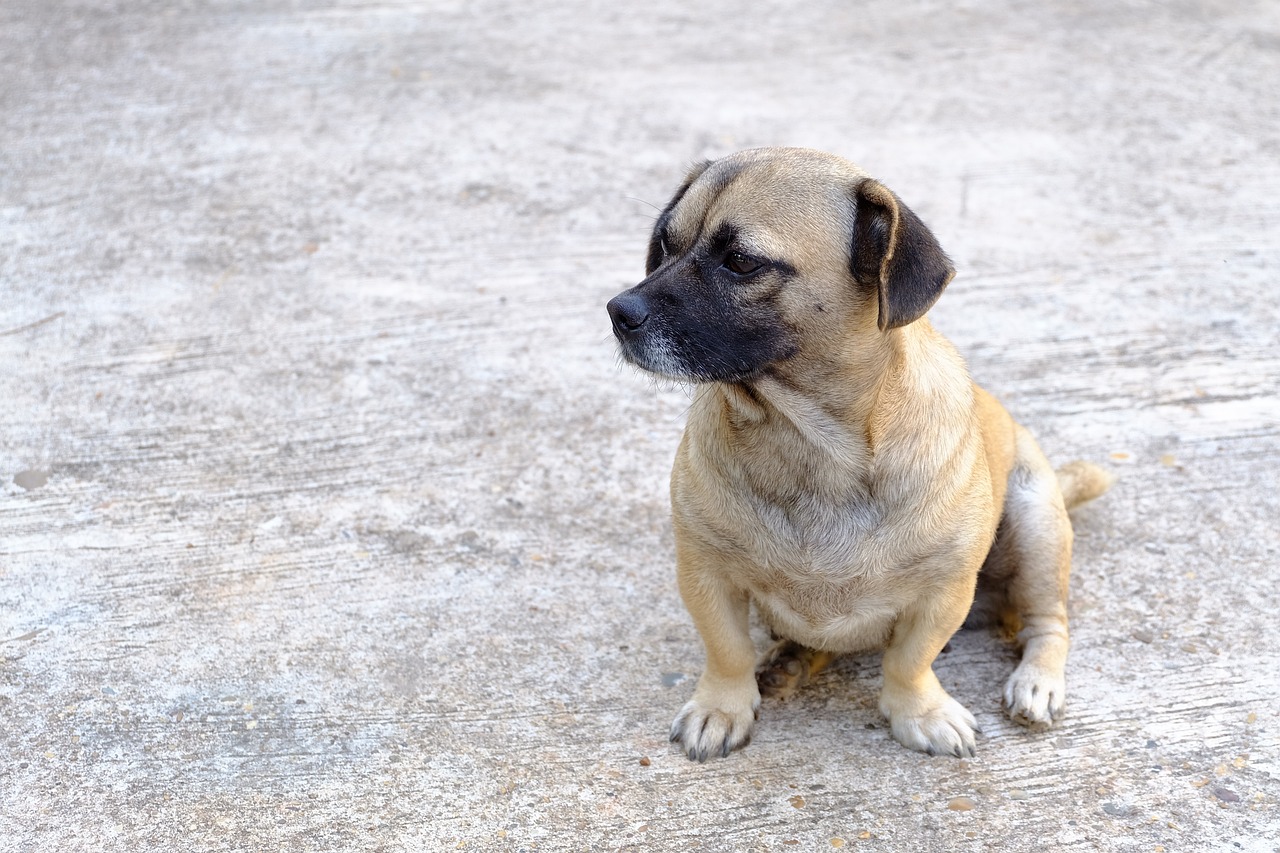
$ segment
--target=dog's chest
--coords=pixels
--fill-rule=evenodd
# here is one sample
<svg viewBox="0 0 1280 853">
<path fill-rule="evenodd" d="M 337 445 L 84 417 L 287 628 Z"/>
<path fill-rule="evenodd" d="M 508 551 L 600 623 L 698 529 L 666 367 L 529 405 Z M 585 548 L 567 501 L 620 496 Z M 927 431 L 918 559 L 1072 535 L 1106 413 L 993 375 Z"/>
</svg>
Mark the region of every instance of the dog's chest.
<svg viewBox="0 0 1280 853">
<path fill-rule="evenodd" d="M 678 537 L 687 537 L 691 548 L 706 553 L 730 583 L 750 594 L 775 632 L 811 647 L 834 651 L 867 650 L 883 646 L 903 610 L 968 568 L 957 556 L 979 532 L 967 534 L 969 493 L 953 486 L 965 478 L 939 475 L 944 463 L 955 465 L 952 440 L 922 449 L 897 435 L 897 446 L 883 443 L 877 460 L 871 462 L 853 436 L 832 430 L 832 447 L 824 448 L 769 425 L 734 433 L 729 441 L 712 413 L 696 405 L 673 472 L 672 493 Z"/>
<path fill-rule="evenodd" d="M 893 529 L 901 522 L 886 507 L 862 500 L 840 503 L 813 502 L 786 508 L 760 503 L 751 508 L 761 523 L 737 538 L 744 558 L 739 581 L 756 602 L 762 615 L 776 633 L 811 647 L 837 651 L 859 651 L 883 647 L 900 612 L 918 594 L 920 562 L 892 549 L 890 543 L 902 541 Z"/>
</svg>

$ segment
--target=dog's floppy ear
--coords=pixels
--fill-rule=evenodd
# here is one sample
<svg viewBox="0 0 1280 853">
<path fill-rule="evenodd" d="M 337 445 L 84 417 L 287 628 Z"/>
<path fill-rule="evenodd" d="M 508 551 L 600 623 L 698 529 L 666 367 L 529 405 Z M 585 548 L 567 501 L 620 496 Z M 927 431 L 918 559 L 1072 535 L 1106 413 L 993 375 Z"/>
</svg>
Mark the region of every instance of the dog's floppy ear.
<svg viewBox="0 0 1280 853">
<path fill-rule="evenodd" d="M 955 274 L 954 268 L 934 236 L 919 218 L 886 187 L 873 179 L 866 179 L 857 186 L 854 195 L 856 210 L 850 269 L 858 281 L 875 286 L 878 293 L 878 328 L 883 331 L 911 323 L 926 313 Z"/>
<path fill-rule="evenodd" d="M 662 245 L 662 234 L 668 222 L 671 212 L 697 178 L 701 176 L 712 164 L 712 160 L 705 160 L 692 168 L 687 175 L 679 188 L 656 220 L 649 244 L 646 265 L 646 276 L 651 274 L 660 266 L 664 256 Z"/>
</svg>

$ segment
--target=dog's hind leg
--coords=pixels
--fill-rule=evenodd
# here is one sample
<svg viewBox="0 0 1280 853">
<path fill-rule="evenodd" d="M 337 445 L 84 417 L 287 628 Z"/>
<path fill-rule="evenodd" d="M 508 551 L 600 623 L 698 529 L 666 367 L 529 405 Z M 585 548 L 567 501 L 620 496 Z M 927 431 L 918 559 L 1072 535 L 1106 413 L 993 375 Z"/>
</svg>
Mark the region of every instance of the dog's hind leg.
<svg viewBox="0 0 1280 853">
<path fill-rule="evenodd" d="M 1004 702 L 1012 719 L 1025 725 L 1046 726 L 1062 715 L 1065 705 L 1065 664 L 1069 645 L 1067 601 L 1073 534 L 1057 476 L 1030 434 L 1018 425 L 1016 456 L 1005 499 L 1004 514 L 988 567 L 1006 575 L 1007 615 L 1022 651 L 1021 661 L 1004 686 Z"/>
<path fill-rule="evenodd" d="M 824 669 L 835 658 L 833 653 L 808 648 L 789 640 L 779 640 L 763 657 L 755 673 L 761 696 L 786 701 L 802 686 Z"/>
</svg>

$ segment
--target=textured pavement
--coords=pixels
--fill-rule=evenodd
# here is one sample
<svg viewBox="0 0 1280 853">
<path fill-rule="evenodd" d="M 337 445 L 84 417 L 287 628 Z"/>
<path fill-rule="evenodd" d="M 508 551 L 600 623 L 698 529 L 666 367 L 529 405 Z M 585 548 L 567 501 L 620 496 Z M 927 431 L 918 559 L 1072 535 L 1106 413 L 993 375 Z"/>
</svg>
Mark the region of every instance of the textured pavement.
<svg viewBox="0 0 1280 853">
<path fill-rule="evenodd" d="M 1271 2 L 1163 3 L 727 3 L 105 2 L 5 0 L 0 18 L 0 851 L 448 850 L 1280 850 L 1280 361 L 1280 7 Z M 959 634 L 935 669 L 985 729 L 975 760 L 928 758 L 895 745 L 876 710 L 877 657 L 843 659 L 789 704 L 766 703 L 751 747 L 724 760 L 694 765 L 666 743 L 667 726 L 701 670 L 701 646 L 676 593 L 665 481 L 689 396 L 618 364 L 603 303 L 640 278 L 650 222 L 693 160 L 761 144 L 800 144 L 842 153 L 887 183 L 932 227 L 960 272 L 930 317 L 1057 462 L 1091 458 L 1120 475 L 1113 492 L 1077 513 L 1068 716 L 1050 732 L 1028 733 L 1002 717 L 998 691 L 1016 655 L 988 633 Z"/>
</svg>

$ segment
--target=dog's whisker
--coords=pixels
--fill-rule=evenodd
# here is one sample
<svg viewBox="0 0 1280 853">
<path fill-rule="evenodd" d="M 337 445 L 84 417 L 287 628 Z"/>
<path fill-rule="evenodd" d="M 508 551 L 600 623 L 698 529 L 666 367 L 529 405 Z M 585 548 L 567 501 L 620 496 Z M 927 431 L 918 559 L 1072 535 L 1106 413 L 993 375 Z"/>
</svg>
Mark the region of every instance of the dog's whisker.
<svg viewBox="0 0 1280 853">
<path fill-rule="evenodd" d="M 662 208 L 648 201 L 638 197 L 628 195 L 624 197 L 630 201 L 638 202 L 647 206 L 660 213 Z"/>
</svg>

